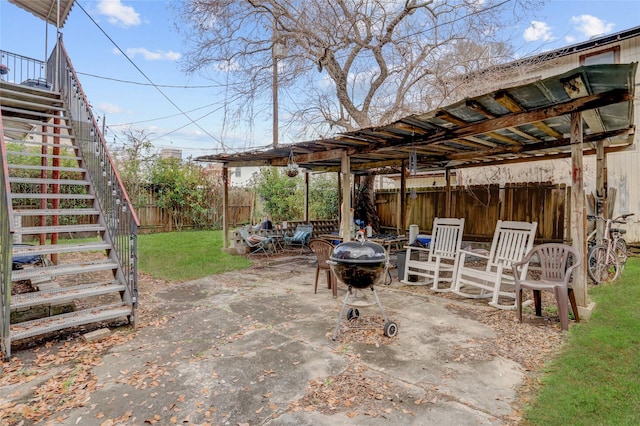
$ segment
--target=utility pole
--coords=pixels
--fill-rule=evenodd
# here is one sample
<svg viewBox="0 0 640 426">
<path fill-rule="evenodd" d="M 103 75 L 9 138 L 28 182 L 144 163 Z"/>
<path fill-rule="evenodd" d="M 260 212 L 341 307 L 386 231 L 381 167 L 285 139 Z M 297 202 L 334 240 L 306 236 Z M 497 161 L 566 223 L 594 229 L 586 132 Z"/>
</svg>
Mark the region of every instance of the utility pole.
<svg viewBox="0 0 640 426">
<path fill-rule="evenodd" d="M 275 21 L 274 21 L 272 38 L 273 37 L 272 53 L 273 73 L 272 87 L 273 97 L 273 147 L 275 148 L 278 146 L 279 142 L 278 126 L 279 122 L 278 112 L 279 108 L 278 103 L 278 60 L 285 57 L 285 45 L 280 41 Z"/>
</svg>

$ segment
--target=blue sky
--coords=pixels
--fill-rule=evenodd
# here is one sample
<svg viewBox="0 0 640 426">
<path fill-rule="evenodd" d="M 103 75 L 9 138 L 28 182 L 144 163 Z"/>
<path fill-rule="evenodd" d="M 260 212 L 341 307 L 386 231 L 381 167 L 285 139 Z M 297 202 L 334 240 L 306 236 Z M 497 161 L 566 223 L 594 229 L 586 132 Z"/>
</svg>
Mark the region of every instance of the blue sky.
<svg viewBox="0 0 640 426">
<path fill-rule="evenodd" d="M 181 148 L 185 157 L 216 153 L 222 143 L 239 149 L 266 146 L 271 143 L 271 117 L 266 114 L 253 127 L 243 130 L 223 128 L 225 89 L 223 85 L 180 71 L 180 60 L 184 50 L 181 37 L 174 27 L 174 11 L 165 0 L 78 0 L 81 7 L 75 5 L 63 30 L 64 43 L 96 115 L 106 119 L 108 141 L 121 144 L 123 140 L 118 131 L 119 125 L 128 124 L 137 129 L 144 129 L 157 148 Z M 547 0 L 546 6 L 509 31 L 519 57 L 577 43 L 598 35 L 613 33 L 640 25 L 640 0 Z M 0 0 L 0 49 L 38 59 L 45 59 L 44 23 L 6 0 Z M 281 130 L 281 143 L 297 142 Z M 121 54 L 109 38 L 132 60 L 142 73 Z M 144 75 L 161 88 L 164 95 L 150 85 Z M 92 21 L 82 10 L 86 10 L 108 37 Z M 187 113 L 197 126 L 181 114 L 180 110 Z M 49 40 L 53 39 L 55 30 L 49 29 Z"/>
</svg>

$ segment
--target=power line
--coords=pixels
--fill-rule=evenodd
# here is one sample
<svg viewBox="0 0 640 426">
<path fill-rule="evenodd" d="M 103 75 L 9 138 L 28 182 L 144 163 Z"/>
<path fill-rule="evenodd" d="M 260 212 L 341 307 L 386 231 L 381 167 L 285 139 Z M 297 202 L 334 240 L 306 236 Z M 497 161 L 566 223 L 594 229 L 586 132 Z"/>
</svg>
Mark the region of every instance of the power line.
<svg viewBox="0 0 640 426">
<path fill-rule="evenodd" d="M 120 79 L 81 72 L 75 72 L 78 74 L 100 79 L 112 81 L 120 83 L 143 86 L 152 87 L 172 88 L 183 89 L 197 89 L 216 88 L 220 88 L 225 86 L 223 84 L 209 85 L 165 85 L 160 84 L 146 83 Z"/>
<path fill-rule="evenodd" d="M 212 135 L 195 121 L 186 113 L 149 78 L 133 61 L 115 42 L 86 11 L 78 1 L 78 5 L 85 14 L 118 50 L 134 67 L 164 98 L 186 117 L 190 120 L 191 123 L 195 125 L 201 130 L 224 148 L 228 148 L 222 141 Z"/>
<path fill-rule="evenodd" d="M 145 123 L 150 122 L 168 119 L 183 115 L 182 113 L 175 114 L 146 120 L 136 121 L 138 122 L 120 123 L 110 125 L 114 127 L 121 126 L 126 126 Z M 190 113 L 202 109 L 218 105 L 218 103 L 214 103 L 198 107 L 185 112 Z"/>
</svg>

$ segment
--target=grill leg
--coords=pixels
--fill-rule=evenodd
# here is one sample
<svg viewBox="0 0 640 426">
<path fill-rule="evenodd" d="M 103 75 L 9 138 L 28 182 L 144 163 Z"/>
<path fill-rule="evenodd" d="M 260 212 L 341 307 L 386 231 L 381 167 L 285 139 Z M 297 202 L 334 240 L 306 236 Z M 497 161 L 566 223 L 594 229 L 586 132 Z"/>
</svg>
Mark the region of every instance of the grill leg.
<svg viewBox="0 0 640 426">
<path fill-rule="evenodd" d="M 386 323 L 388 322 L 388 319 L 384 310 L 380 302 L 374 287 L 372 285 L 371 288 L 374 298 L 383 316 L 385 324 Z"/>
<path fill-rule="evenodd" d="M 351 294 L 352 288 L 353 287 L 349 286 L 344 299 L 343 302 L 340 312 L 337 319 L 337 323 L 332 337 L 332 340 L 336 340 L 340 325 L 348 300 Z"/>
</svg>

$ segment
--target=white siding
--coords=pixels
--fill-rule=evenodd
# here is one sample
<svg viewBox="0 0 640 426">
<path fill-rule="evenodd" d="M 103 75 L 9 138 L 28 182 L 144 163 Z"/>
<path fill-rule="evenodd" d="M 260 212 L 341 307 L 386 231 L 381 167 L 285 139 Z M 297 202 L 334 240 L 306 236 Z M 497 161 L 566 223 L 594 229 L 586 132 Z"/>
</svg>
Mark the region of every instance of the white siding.
<svg viewBox="0 0 640 426">
<path fill-rule="evenodd" d="M 608 182 L 610 188 L 616 188 L 617 192 L 614 208 L 614 216 L 626 213 L 635 213 L 636 215 L 626 227 L 628 231 L 626 239 L 630 242 L 640 242 L 640 153 L 638 149 L 640 126 L 640 102 L 636 101 L 634 107 L 634 120 L 636 128 L 633 145 L 623 152 L 612 153 L 607 156 L 608 166 Z M 519 182 L 550 182 L 571 184 L 571 160 L 567 159 L 494 167 L 458 170 L 460 183 L 469 184 Z M 528 78 L 544 78 L 563 73 L 580 66 L 580 56 L 590 53 L 619 46 L 620 52 L 620 63 L 640 62 L 640 35 L 620 42 L 615 42 L 575 54 L 553 59 L 532 65 L 529 73 L 521 72 L 508 81 L 501 83 L 502 87 L 519 84 Z M 588 195 L 595 190 L 595 156 L 587 156 L 584 160 L 585 191 Z M 640 78 L 636 75 L 635 97 L 640 96 Z"/>
</svg>

